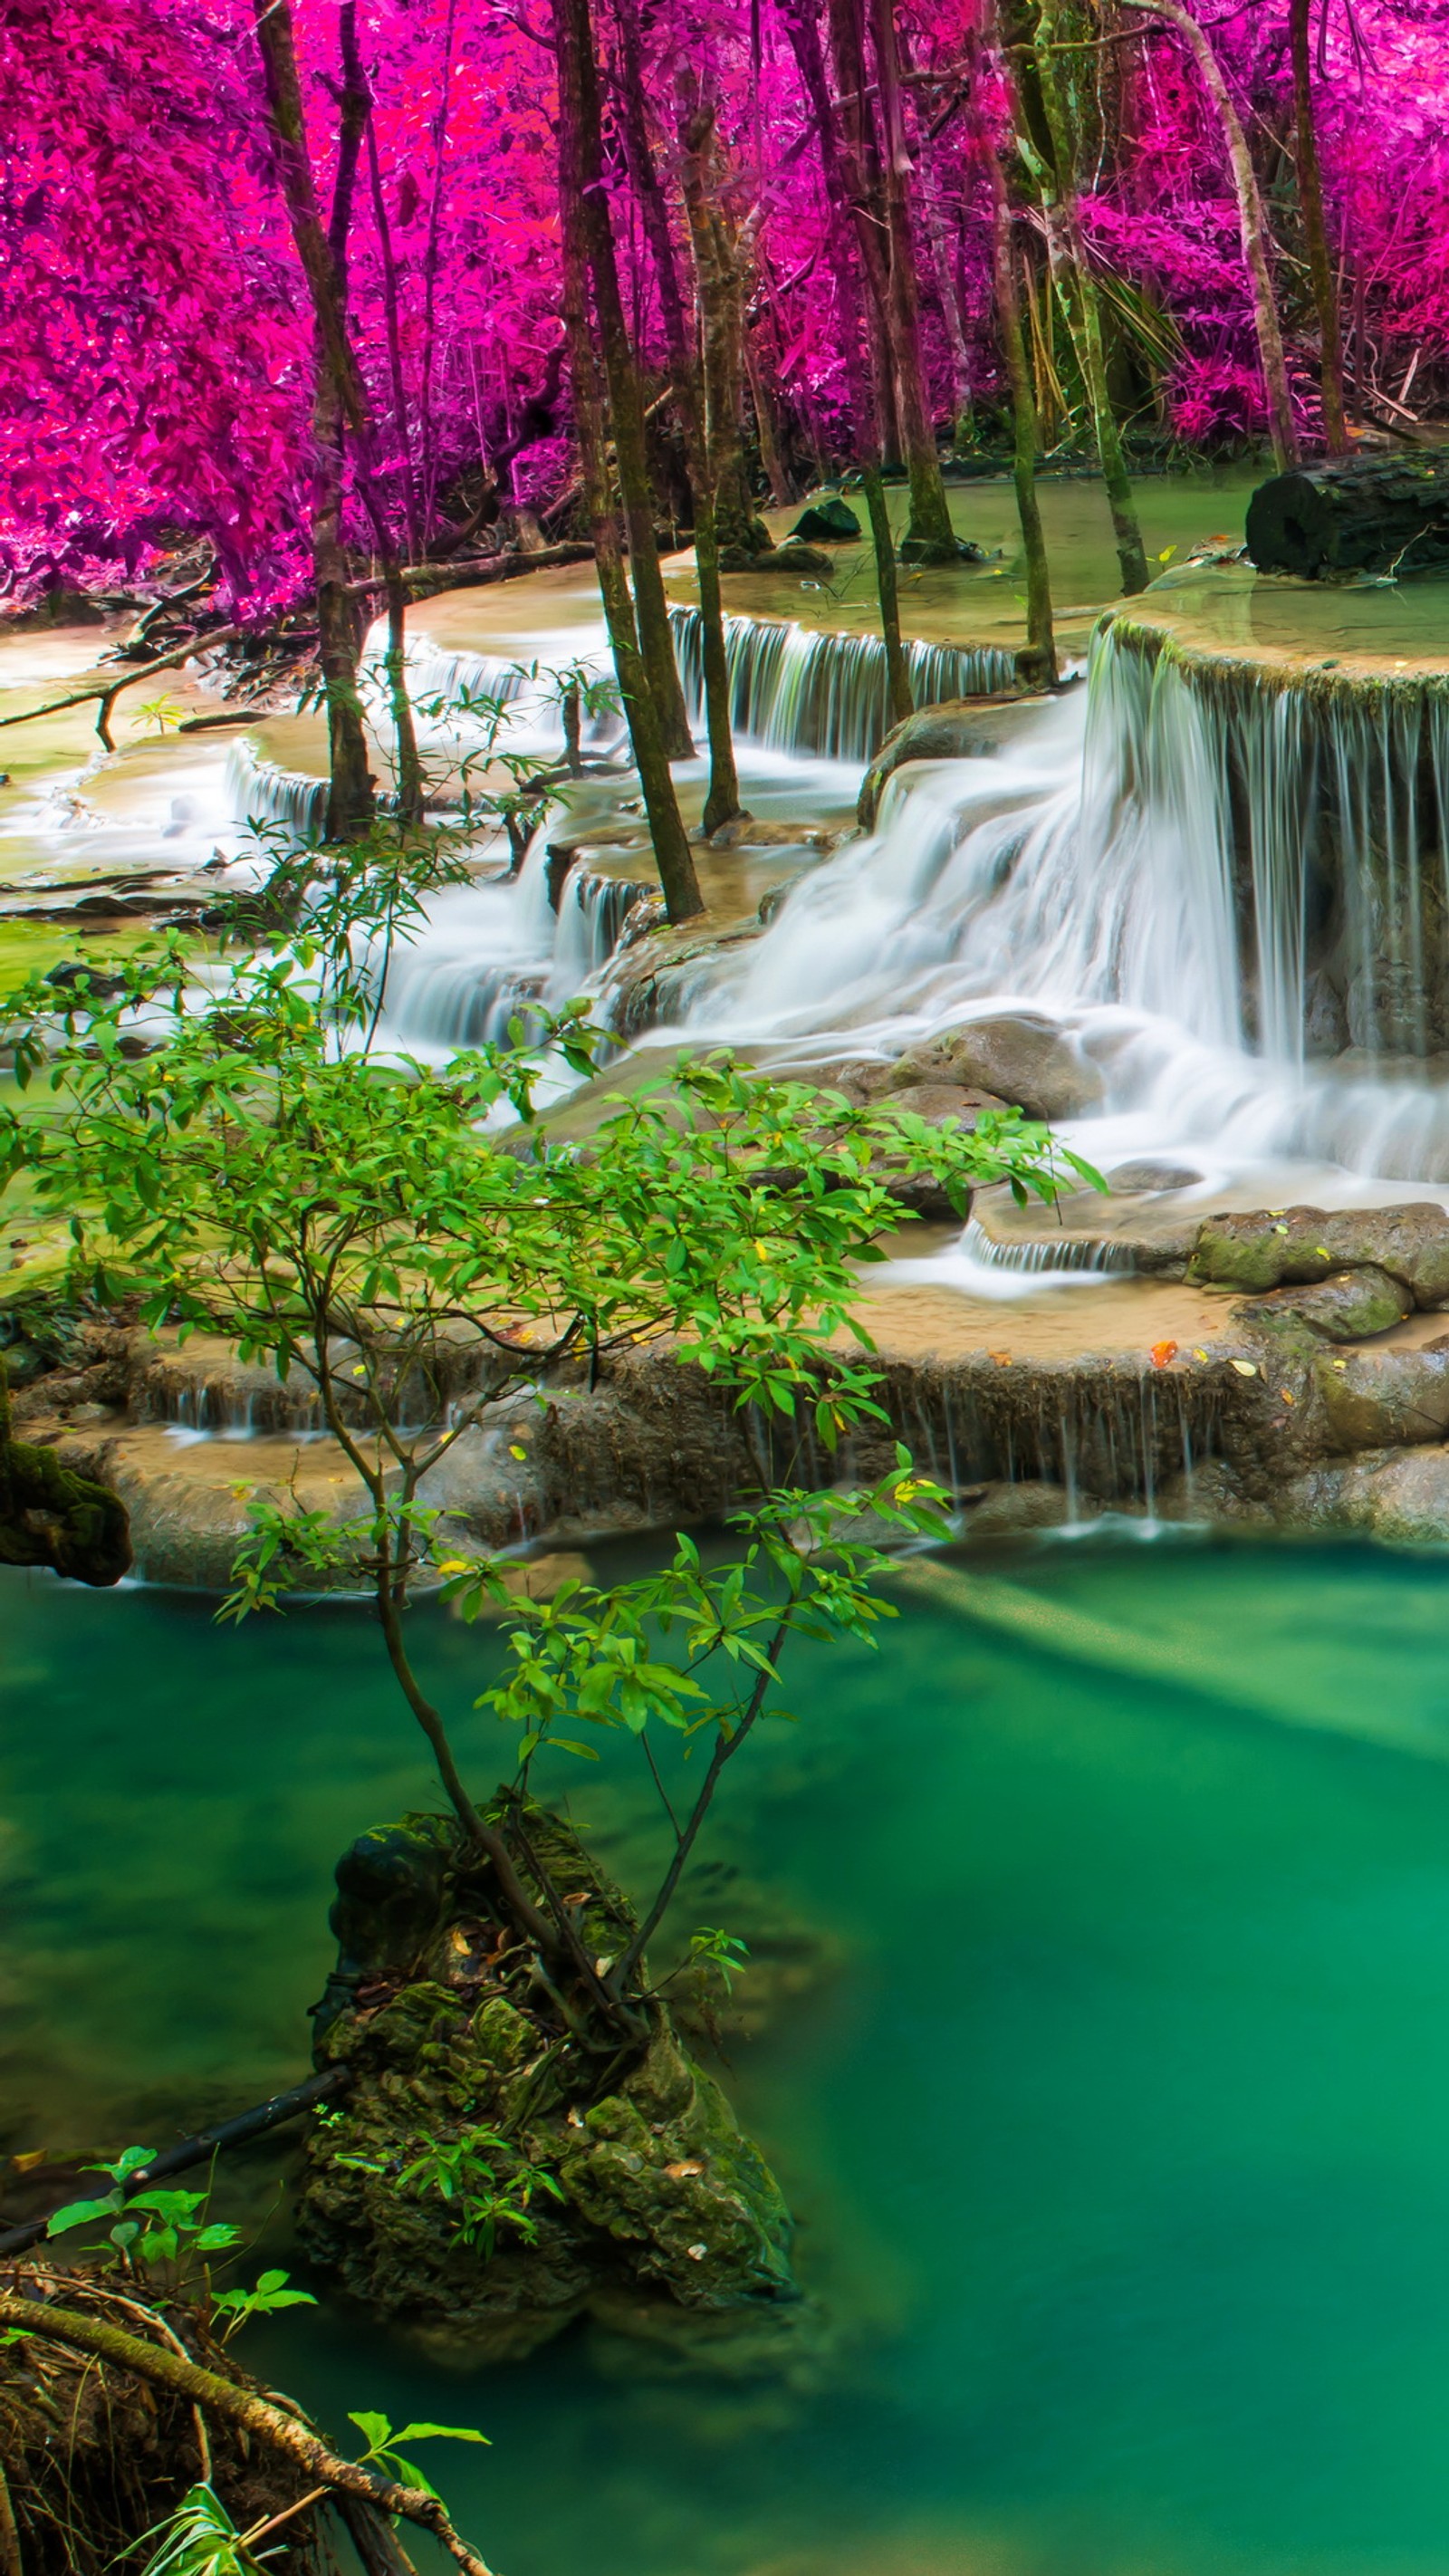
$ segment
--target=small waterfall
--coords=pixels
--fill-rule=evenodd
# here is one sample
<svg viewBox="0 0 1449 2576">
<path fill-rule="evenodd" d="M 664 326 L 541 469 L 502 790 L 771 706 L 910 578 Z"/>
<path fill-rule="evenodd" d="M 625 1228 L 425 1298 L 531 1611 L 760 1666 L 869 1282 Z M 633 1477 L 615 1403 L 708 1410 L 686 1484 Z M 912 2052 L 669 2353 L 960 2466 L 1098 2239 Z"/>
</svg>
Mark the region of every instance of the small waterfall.
<svg viewBox="0 0 1449 2576">
<path fill-rule="evenodd" d="M 1136 1265 L 1130 1248 L 1102 1239 L 1046 1236 L 1006 1242 L 989 1233 L 973 1215 L 966 1227 L 959 1246 L 960 1258 L 989 1270 L 1009 1273 L 1015 1278 L 1044 1274 L 1085 1273 L 1102 1276 L 1131 1273 Z"/>
<path fill-rule="evenodd" d="M 724 623 L 733 726 L 742 737 L 766 748 L 865 763 L 872 757 L 891 725 L 883 643 L 875 636 L 809 630 L 795 623 L 726 616 Z M 1000 650 L 914 642 L 905 647 L 916 705 L 1002 690 L 1016 680 L 1014 657 Z M 698 609 L 674 606 L 669 615 L 691 722 L 704 724 L 703 627 Z"/>
<path fill-rule="evenodd" d="M 1165 769 L 1191 730 L 1198 743 L 1216 832 L 1231 870 L 1245 1024 L 1268 1058 L 1298 1063 L 1353 1048 L 1372 1058 L 1420 1059 L 1449 1051 L 1449 681 L 1339 679 L 1320 672 L 1282 676 L 1203 655 L 1186 662 L 1158 633 L 1117 620 L 1104 647 L 1127 730 L 1135 729 L 1148 774 L 1156 751 Z M 1162 798 L 1149 787 L 1145 802 L 1154 819 Z"/>
<path fill-rule="evenodd" d="M 327 778 L 286 771 L 259 756 L 251 741 L 244 737 L 231 744 L 227 764 L 227 791 L 232 813 L 238 822 L 286 827 L 299 841 L 319 836 L 325 824 L 329 789 Z"/>
</svg>

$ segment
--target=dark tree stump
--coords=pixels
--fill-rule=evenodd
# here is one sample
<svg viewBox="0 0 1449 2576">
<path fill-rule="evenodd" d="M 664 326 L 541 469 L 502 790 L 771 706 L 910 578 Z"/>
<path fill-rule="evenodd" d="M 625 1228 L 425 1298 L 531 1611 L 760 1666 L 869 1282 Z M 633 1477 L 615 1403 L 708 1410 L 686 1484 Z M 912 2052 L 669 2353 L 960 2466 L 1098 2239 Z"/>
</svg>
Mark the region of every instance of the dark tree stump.
<svg viewBox="0 0 1449 2576">
<path fill-rule="evenodd" d="M 1336 572 L 1422 572 L 1449 568 L 1449 450 L 1427 450 L 1304 466 L 1272 478 L 1255 491 L 1248 507 L 1246 533 L 1249 556 L 1258 570 L 1287 572 L 1311 579 Z"/>
</svg>

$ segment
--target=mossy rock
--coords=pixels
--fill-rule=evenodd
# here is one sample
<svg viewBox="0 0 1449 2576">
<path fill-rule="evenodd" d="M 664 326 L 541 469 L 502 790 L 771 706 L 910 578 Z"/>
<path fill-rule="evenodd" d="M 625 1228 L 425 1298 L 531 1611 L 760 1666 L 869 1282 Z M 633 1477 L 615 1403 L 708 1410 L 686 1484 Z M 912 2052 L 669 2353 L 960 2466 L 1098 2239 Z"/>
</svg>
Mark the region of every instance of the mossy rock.
<svg viewBox="0 0 1449 2576">
<path fill-rule="evenodd" d="M 1426 1202 L 1387 1208 L 1353 1209 L 1331 1213 L 1305 1206 L 1208 1217 L 1201 1226 L 1188 1268 L 1189 1283 L 1231 1286 L 1250 1292 L 1318 1284 L 1341 1270 L 1375 1268 L 1404 1285 L 1415 1306 L 1433 1311 L 1449 1303 L 1449 1214 L 1436 1203 Z"/>
<path fill-rule="evenodd" d="M 488 1886 L 449 1820 L 412 1816 L 364 1838 L 342 1862 L 333 1921 L 343 1946 L 319 2028 L 319 2057 L 354 2071 L 342 2113 L 321 2117 L 309 2140 L 299 2228 L 310 2253 L 372 2309 L 476 2358 L 511 2359 L 548 2340 L 600 2299 L 621 2315 L 640 2297 L 711 2315 L 794 2300 L 789 2215 L 768 2165 L 741 2131 L 720 2086 L 687 2054 L 661 2002 L 647 2005 L 646 2037 L 612 2064 L 568 2046 L 544 1985 L 492 1913 Z M 530 2201 L 526 2233 L 500 2223 L 492 2243 L 464 2240 L 456 2201 L 399 2181 L 425 2141 L 455 2144 L 469 2132 L 491 2133 L 486 2152 L 501 2183 L 527 2164 L 551 2178 Z M 616 1955 L 633 1930 L 630 1908 L 559 1819 L 529 1806 L 526 1837 L 572 1910 L 589 1955 Z"/>
</svg>

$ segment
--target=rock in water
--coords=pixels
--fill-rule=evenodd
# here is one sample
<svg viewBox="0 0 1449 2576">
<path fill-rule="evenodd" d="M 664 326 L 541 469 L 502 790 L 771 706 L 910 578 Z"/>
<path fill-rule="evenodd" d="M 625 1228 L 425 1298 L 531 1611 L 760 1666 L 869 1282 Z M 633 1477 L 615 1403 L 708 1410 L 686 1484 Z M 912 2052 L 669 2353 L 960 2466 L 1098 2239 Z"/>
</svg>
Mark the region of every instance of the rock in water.
<svg viewBox="0 0 1449 2576">
<path fill-rule="evenodd" d="M 1246 536 L 1249 555 L 1258 570 L 1285 572 L 1312 579 L 1336 572 L 1420 572 L 1449 565 L 1449 451 L 1429 450 L 1386 456 L 1373 456 L 1299 467 L 1270 479 L 1254 492 L 1247 511 Z"/>
<path fill-rule="evenodd" d="M 354 2078 L 341 2112 L 320 2119 L 311 2138 L 299 2220 L 307 2248 L 369 2306 L 480 2358 L 511 2358 L 533 2349 L 597 2304 L 617 2323 L 637 2312 L 641 2333 L 658 2308 L 712 2317 L 794 2303 L 789 2215 L 773 2177 L 713 2079 L 686 2054 L 663 2003 L 647 2005 L 647 2037 L 618 2059 L 569 2048 L 532 1954 L 496 1916 L 486 1875 L 449 1819 L 416 1815 L 362 1838 L 340 1865 L 332 1923 L 341 1953 L 318 2016 L 318 2060 L 350 2064 Z M 634 1928 L 628 1906 L 557 1817 L 527 1808 L 527 1847 L 541 1859 L 591 1955 L 615 1956 Z M 464 2192 L 496 2192 L 529 2168 L 550 2178 L 534 2191 L 523 2226 L 468 2215 Z M 466 2159 L 453 2194 L 403 2175 L 437 2149 Z"/>
<path fill-rule="evenodd" d="M 790 541 L 767 552 L 752 552 L 738 546 L 727 546 L 720 549 L 718 564 L 721 573 L 744 573 L 818 575 L 831 573 L 834 569 L 833 559 L 815 547 L 799 542 Z"/>
<path fill-rule="evenodd" d="M 22 1566 L 49 1566 L 62 1575 L 99 1588 L 115 1585 L 130 1568 L 132 1555 L 126 1507 L 114 1491 L 63 1466 L 50 1447 L 19 1442 L 10 1437 L 8 1379 L 4 1365 L 0 1363 L 0 1563 Z"/>
<path fill-rule="evenodd" d="M 946 1084 L 988 1093 L 1022 1110 L 1030 1118 L 1048 1122 L 1085 1115 L 1102 1101 L 1105 1086 L 1100 1072 L 1053 1023 L 1024 1012 L 979 1019 L 945 1032 L 907 1051 L 897 1062 L 889 1088 L 894 1092 L 916 1084 Z"/>
<path fill-rule="evenodd" d="M 807 508 L 789 533 L 791 538 L 811 543 L 837 543 L 860 539 L 862 533 L 861 523 L 849 505 L 837 495 L 833 494 Z"/>
<path fill-rule="evenodd" d="M 864 776 L 857 807 L 857 823 L 864 832 L 874 829 L 884 785 L 896 769 L 912 762 L 993 757 L 1008 743 L 1024 718 L 1034 715 L 1042 700 L 1029 694 L 1011 698 L 978 698 L 941 700 L 919 708 L 888 732 Z"/>
</svg>

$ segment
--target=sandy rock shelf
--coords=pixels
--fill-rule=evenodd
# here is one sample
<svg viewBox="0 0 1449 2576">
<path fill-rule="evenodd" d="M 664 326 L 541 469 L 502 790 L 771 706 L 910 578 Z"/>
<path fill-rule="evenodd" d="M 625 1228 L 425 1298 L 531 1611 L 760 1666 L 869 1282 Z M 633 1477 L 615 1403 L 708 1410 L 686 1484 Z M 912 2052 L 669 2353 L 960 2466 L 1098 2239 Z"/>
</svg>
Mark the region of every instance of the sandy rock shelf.
<svg viewBox="0 0 1449 2576">
<path fill-rule="evenodd" d="M 959 1229 L 905 1225 L 892 1245 L 917 1274 L 871 1281 L 860 1308 L 878 1350 L 889 1428 L 859 1436 L 837 1471 L 826 1458 L 777 1452 L 782 1481 L 837 1472 L 868 1479 L 888 1471 L 897 1438 L 955 1494 L 968 1532 L 997 1533 L 1119 1512 L 1287 1533 L 1360 1532 L 1411 1545 L 1449 1542 L 1449 1215 L 1436 1206 L 1201 1215 L 1178 1204 L 1136 1218 L 1157 1272 L 1112 1270 L 998 1300 L 950 1283 Z M 225 1587 L 254 1493 L 350 1517 L 361 1499 L 355 1475 L 336 1444 L 311 1432 L 305 1399 L 199 1338 L 182 1349 L 117 1330 L 86 1369 L 43 1375 L 19 1398 L 17 1430 L 121 1493 L 130 1516 L 137 1571 L 153 1583 Z M 492 1550 L 581 1547 L 602 1537 L 722 1519 L 751 1487 L 756 1466 L 743 1423 L 722 1391 L 659 1345 L 614 1361 L 593 1391 L 579 1381 L 503 1402 L 453 1448 L 425 1488 L 463 1542 Z M 1118 1257 L 1132 1240 L 1122 1229 L 1110 1238 Z"/>
</svg>

